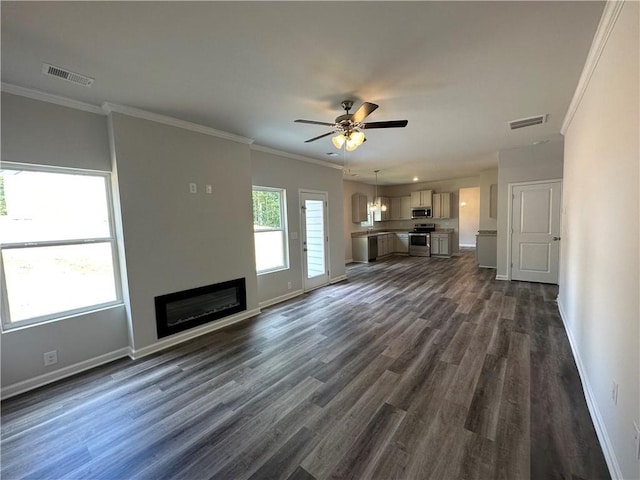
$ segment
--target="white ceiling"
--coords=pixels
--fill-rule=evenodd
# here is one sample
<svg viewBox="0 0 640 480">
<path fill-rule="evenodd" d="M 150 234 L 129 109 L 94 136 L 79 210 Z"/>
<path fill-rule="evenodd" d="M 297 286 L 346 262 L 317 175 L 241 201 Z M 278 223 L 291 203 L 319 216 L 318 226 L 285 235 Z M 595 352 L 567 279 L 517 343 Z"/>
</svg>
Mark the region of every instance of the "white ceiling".
<svg viewBox="0 0 640 480">
<path fill-rule="evenodd" d="M 1 48 L 2 81 L 99 105 L 104 101 L 140 108 L 255 139 L 255 144 L 343 165 L 360 176 L 351 179 L 371 182 L 373 169 L 380 169 L 380 184 L 409 183 L 415 174 L 423 181 L 466 176 L 497 164 L 497 151 L 561 137 L 559 132 L 604 6 L 600 2 L 61 2 L 1 2 L 2 27 Z M 377 103 L 379 107 L 367 121 L 409 119 L 406 129 L 367 130 L 367 142 L 356 151 L 329 158 L 326 152 L 336 152 L 328 137 L 306 145 L 303 141 L 331 130 L 326 127 L 292 123 L 298 118 L 330 122 L 341 113 L 340 101 L 347 99 Z M 43 61 L 96 78 L 89 89 L 41 73 Z M 510 132 L 507 121 L 539 114 L 550 114 L 546 124 Z"/>
</svg>

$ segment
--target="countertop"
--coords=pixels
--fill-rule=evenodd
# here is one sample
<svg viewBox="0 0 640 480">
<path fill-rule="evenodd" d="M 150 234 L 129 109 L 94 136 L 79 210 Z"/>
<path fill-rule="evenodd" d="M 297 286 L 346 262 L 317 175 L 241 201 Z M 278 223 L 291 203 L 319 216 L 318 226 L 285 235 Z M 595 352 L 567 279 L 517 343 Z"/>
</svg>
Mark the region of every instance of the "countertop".
<svg viewBox="0 0 640 480">
<path fill-rule="evenodd" d="M 351 238 L 362 238 L 387 234 L 406 234 L 411 233 L 405 229 L 388 229 L 386 230 L 381 230 L 365 231 L 355 232 L 351 233 Z M 444 229 L 437 229 L 432 233 L 441 233 L 445 234 L 452 233 L 456 230 L 452 228 L 448 228 Z"/>
<path fill-rule="evenodd" d="M 351 233 L 351 238 L 358 238 L 388 234 L 408 234 L 408 230 L 404 229 L 388 229 L 386 230 L 381 230 L 365 231 L 355 232 Z"/>
</svg>

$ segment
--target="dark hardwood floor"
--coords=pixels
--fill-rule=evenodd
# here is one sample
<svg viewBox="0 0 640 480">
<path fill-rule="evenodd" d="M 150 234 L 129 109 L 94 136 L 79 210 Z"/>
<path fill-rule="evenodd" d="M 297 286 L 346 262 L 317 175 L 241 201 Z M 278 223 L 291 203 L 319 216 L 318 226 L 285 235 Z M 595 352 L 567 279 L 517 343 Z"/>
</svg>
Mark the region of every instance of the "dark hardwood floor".
<svg viewBox="0 0 640 480">
<path fill-rule="evenodd" d="M 2 403 L 2 479 L 37 478 L 62 479 L 260 478 L 309 479 L 339 478 L 372 479 L 610 479 L 586 406 L 577 371 L 555 302 L 558 287 L 532 283 L 494 281 L 495 271 L 476 268 L 472 250 L 452 259 L 393 257 L 370 264 L 348 266 L 348 281 L 315 291 L 269 309 L 256 318 L 137 361 L 121 360 Z"/>
</svg>

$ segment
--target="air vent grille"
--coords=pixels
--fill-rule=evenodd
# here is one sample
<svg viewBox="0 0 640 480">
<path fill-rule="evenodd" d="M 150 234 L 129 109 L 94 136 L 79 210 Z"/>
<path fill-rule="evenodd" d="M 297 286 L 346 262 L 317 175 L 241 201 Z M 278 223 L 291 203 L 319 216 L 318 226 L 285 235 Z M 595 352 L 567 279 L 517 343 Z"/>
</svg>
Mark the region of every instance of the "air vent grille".
<svg viewBox="0 0 640 480">
<path fill-rule="evenodd" d="M 95 79 L 87 76 L 45 63 L 42 70 L 44 74 L 57 77 L 79 85 L 87 87 L 91 86 Z"/>
<path fill-rule="evenodd" d="M 547 119 L 547 115 L 545 114 L 543 115 L 539 115 L 521 119 L 513 120 L 509 122 L 509 126 L 511 130 L 514 130 L 527 127 L 541 124 L 545 123 Z"/>
</svg>

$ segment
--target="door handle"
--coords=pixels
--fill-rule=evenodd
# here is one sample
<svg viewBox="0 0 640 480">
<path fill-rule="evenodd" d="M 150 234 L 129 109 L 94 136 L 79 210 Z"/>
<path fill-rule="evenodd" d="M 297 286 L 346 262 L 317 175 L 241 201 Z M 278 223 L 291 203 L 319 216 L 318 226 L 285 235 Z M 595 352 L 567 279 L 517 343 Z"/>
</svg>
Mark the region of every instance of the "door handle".
<svg viewBox="0 0 640 480">
<path fill-rule="evenodd" d="M 553 241 L 557 241 L 561 240 L 561 237 L 557 237 L 556 236 L 552 237 L 552 239 Z"/>
</svg>

